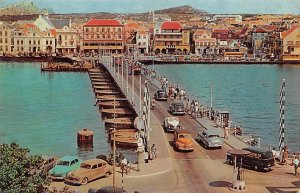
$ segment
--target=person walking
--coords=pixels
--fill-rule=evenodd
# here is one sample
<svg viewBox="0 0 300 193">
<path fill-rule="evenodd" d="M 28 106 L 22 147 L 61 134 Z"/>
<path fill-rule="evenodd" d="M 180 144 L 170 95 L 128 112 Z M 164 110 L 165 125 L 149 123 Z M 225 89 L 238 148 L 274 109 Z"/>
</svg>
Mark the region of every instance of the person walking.
<svg viewBox="0 0 300 193">
<path fill-rule="evenodd" d="M 296 157 L 293 162 L 294 166 L 294 170 L 295 174 L 293 175 L 298 176 L 299 175 L 298 170 L 297 172 L 299 165 L 299 159 L 300 158 Z"/>
<path fill-rule="evenodd" d="M 155 145 L 154 143 L 151 147 L 151 159 L 154 160 L 157 156 L 157 150 Z"/>
</svg>

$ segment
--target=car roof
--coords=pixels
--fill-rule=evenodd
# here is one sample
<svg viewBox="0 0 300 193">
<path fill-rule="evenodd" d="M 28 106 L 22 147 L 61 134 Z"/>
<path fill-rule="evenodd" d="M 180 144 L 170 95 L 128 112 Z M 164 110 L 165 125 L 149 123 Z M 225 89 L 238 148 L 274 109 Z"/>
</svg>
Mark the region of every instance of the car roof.
<svg viewBox="0 0 300 193">
<path fill-rule="evenodd" d="M 58 160 L 63 161 L 71 161 L 75 159 L 80 159 L 78 157 L 74 156 L 64 156 L 62 157 Z"/>
<path fill-rule="evenodd" d="M 267 152 L 270 152 L 270 150 L 260 148 L 256 147 L 249 147 L 251 146 L 243 148 L 243 150 L 246 150 L 251 152 L 263 154 Z"/>
<path fill-rule="evenodd" d="M 176 132 L 179 134 L 186 133 L 191 134 L 188 130 L 184 129 L 176 129 Z"/>
<path fill-rule="evenodd" d="M 204 131 L 207 135 L 217 135 L 222 136 L 222 131 L 218 129 L 206 129 L 208 130 Z"/>
<path fill-rule="evenodd" d="M 155 92 L 167 92 L 164 90 L 158 90 Z"/>
<path fill-rule="evenodd" d="M 165 117 L 164 119 L 168 120 L 173 119 L 180 120 L 178 118 L 174 116 L 169 116 L 171 117 Z"/>
<path fill-rule="evenodd" d="M 100 159 L 88 159 L 90 160 L 85 160 L 83 163 L 91 165 L 102 163 L 106 163 L 104 160 Z"/>
<path fill-rule="evenodd" d="M 176 105 L 179 104 L 183 105 L 183 103 L 181 102 L 173 102 L 172 104 Z"/>
</svg>

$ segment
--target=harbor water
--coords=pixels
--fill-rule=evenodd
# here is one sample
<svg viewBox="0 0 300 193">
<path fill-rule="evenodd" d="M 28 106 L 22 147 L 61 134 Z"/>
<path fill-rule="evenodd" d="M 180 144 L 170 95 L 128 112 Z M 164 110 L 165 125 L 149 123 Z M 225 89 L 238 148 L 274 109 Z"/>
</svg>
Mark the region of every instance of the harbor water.
<svg viewBox="0 0 300 193">
<path fill-rule="evenodd" d="M 30 149 L 32 154 L 63 156 L 66 155 L 79 155 L 82 159 L 92 158 L 100 154 L 109 154 L 110 146 L 107 142 L 107 135 L 105 132 L 104 125 L 101 120 L 98 108 L 94 106 L 95 102 L 94 96 L 89 77 L 87 73 L 50 73 L 40 73 L 40 64 L 36 63 L 0 63 L 0 143 L 6 143 L 15 142 Z M 86 128 L 94 130 L 94 149 L 87 151 L 77 149 L 77 131 Z"/>
<path fill-rule="evenodd" d="M 150 66 L 162 75 L 167 77 L 171 82 L 185 88 L 191 99 L 197 97 L 204 106 L 210 106 L 211 86 L 212 81 L 213 110 L 226 110 L 231 111 L 232 125 L 239 125 L 247 131 L 261 137 L 262 144 L 266 147 L 269 145 L 278 147 L 279 129 L 279 96 L 282 80 L 286 79 L 286 95 L 285 118 L 285 141 L 290 150 L 297 151 L 300 147 L 299 139 L 300 133 L 299 127 L 300 123 L 300 66 L 294 65 L 249 65 L 195 64 L 174 65 L 160 65 Z"/>
</svg>

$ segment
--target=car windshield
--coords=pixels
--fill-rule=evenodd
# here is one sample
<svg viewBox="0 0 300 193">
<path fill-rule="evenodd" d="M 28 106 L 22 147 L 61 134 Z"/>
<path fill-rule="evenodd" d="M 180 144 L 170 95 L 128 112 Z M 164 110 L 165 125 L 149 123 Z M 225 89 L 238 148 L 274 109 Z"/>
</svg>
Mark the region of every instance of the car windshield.
<svg viewBox="0 0 300 193">
<path fill-rule="evenodd" d="M 181 134 L 177 137 L 182 138 L 191 138 L 190 134 Z"/>
<path fill-rule="evenodd" d="M 165 97 L 166 93 L 163 91 L 159 91 L 158 94 L 159 97 Z"/>
<path fill-rule="evenodd" d="M 58 160 L 57 165 L 69 166 L 69 163 L 71 162 L 67 161 L 59 161 Z"/>
<path fill-rule="evenodd" d="M 174 107 L 178 110 L 182 110 L 183 108 L 183 104 L 179 103 L 178 104 L 174 104 Z"/>
<path fill-rule="evenodd" d="M 262 159 L 268 159 L 273 157 L 273 155 L 271 151 L 268 151 L 262 154 Z"/>
<path fill-rule="evenodd" d="M 217 135 L 209 135 L 208 138 L 219 138 L 219 136 Z"/>
<path fill-rule="evenodd" d="M 91 165 L 83 163 L 79 166 L 82 168 L 90 169 L 91 167 Z"/>
</svg>

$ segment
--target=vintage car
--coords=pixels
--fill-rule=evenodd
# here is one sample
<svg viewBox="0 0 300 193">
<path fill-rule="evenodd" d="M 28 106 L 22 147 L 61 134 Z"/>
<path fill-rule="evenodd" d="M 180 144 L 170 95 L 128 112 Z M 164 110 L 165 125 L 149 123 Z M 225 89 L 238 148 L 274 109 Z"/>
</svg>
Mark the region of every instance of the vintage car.
<svg viewBox="0 0 300 193">
<path fill-rule="evenodd" d="M 271 151 L 260 148 L 254 147 L 247 147 L 242 149 L 251 152 L 247 155 L 239 156 L 237 158 L 237 163 L 240 163 L 242 159 L 242 166 L 248 168 L 258 171 L 270 171 L 274 165 L 275 164 L 273 155 Z M 233 164 L 234 162 L 234 156 L 229 153 L 227 155 L 227 159 L 228 163 Z"/>
<path fill-rule="evenodd" d="M 42 156 L 43 160 L 44 160 L 42 168 L 43 171 L 47 172 L 55 166 L 57 159 L 56 157 L 50 156 Z"/>
<path fill-rule="evenodd" d="M 184 104 L 181 102 L 173 102 L 169 108 L 169 112 L 173 115 L 185 115 L 185 113 Z"/>
<path fill-rule="evenodd" d="M 62 180 L 66 177 L 68 172 L 78 169 L 83 161 L 75 156 L 64 156 L 59 159 L 54 167 L 49 171 L 50 177 L 51 179 L 56 180 Z"/>
<path fill-rule="evenodd" d="M 112 167 L 105 161 L 101 159 L 92 159 L 84 161 L 81 165 L 79 169 L 73 171 L 68 173 L 66 178 L 65 179 L 66 182 L 77 185 L 84 185 L 88 183 L 88 182 L 104 176 L 107 177 L 112 173 Z"/>
<path fill-rule="evenodd" d="M 166 117 L 164 118 L 163 127 L 165 132 L 174 132 L 176 128 L 177 129 L 183 128 L 180 125 L 179 119 L 176 117 Z"/>
<path fill-rule="evenodd" d="M 113 186 L 106 186 L 104 187 L 103 187 L 99 189 L 94 189 L 90 188 L 88 191 L 88 193 L 114 193 L 112 192 L 117 193 L 126 193 L 128 192 L 124 189 L 119 187 Z"/>
<path fill-rule="evenodd" d="M 209 129 L 198 133 L 197 141 L 202 144 L 205 148 L 222 148 L 224 142 L 223 141 L 220 136 L 221 135 L 219 130 L 215 129 Z"/>
<path fill-rule="evenodd" d="M 176 129 L 174 133 L 174 139 L 173 141 L 174 147 L 176 150 L 187 151 L 193 151 L 195 146 L 195 144 L 191 136 L 191 133 L 188 131 L 184 129 Z"/>
<path fill-rule="evenodd" d="M 154 95 L 154 99 L 158 101 L 167 101 L 168 96 L 166 91 L 164 90 L 157 90 Z"/>
</svg>

